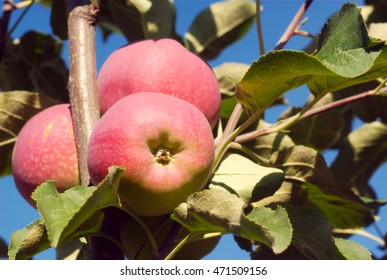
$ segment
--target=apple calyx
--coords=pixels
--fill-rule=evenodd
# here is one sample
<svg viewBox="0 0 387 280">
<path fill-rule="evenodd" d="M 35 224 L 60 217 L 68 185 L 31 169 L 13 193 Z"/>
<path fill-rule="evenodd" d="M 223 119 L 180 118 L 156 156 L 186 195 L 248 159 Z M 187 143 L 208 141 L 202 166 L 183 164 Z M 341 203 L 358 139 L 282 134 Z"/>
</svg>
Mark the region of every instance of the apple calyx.
<svg viewBox="0 0 387 280">
<path fill-rule="evenodd" d="M 155 159 L 154 157 L 155 162 L 164 166 L 170 164 L 173 159 L 172 160 L 172 155 L 169 149 L 168 149 L 164 147 L 159 147 L 157 150 L 156 154 L 155 155 Z"/>
</svg>

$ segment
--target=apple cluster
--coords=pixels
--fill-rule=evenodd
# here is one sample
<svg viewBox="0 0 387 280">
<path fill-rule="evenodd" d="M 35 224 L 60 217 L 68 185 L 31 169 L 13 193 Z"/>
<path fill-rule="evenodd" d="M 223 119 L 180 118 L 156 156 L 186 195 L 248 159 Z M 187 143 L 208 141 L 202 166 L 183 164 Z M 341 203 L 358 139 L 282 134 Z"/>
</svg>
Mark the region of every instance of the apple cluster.
<svg viewBox="0 0 387 280">
<path fill-rule="evenodd" d="M 88 152 L 88 168 L 92 183 L 96 185 L 107 175 L 109 166 L 125 166 L 125 171 L 121 178 L 118 194 L 121 202 L 139 216 L 157 216 L 168 214 L 190 194 L 203 188 L 206 184 L 210 175 L 214 158 L 214 141 L 212 131 L 219 117 L 220 101 L 220 94 L 217 81 L 211 68 L 200 58 L 187 50 L 179 43 L 171 39 L 152 39 L 129 44 L 113 52 L 104 63 L 97 78 L 99 99 L 102 117 L 97 123 L 90 137 Z M 35 206 L 31 194 L 37 186 L 48 180 L 54 180 L 60 193 L 79 183 L 79 177 L 77 157 L 70 104 L 61 104 L 43 110 L 28 121 L 19 133 L 13 152 L 12 165 L 15 183 L 19 191 L 30 204 Z"/>
</svg>

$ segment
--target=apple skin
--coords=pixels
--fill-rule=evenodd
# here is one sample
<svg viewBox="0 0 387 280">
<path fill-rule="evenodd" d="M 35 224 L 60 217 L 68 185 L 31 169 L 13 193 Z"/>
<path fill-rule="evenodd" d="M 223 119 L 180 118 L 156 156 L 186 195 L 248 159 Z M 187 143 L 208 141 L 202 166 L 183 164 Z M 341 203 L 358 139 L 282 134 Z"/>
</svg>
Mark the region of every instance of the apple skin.
<svg viewBox="0 0 387 280">
<path fill-rule="evenodd" d="M 18 190 L 25 200 L 35 207 L 35 202 L 30 196 L 37 186 L 49 180 L 54 180 L 56 184 L 58 191 L 62 192 L 69 188 L 79 184 L 79 175 L 76 146 L 73 128 L 71 113 L 69 104 L 58 104 L 43 110 L 28 120 L 21 130 L 18 136 L 13 150 L 12 161 L 13 177 Z"/>
<path fill-rule="evenodd" d="M 218 120 L 220 107 L 221 96 L 217 80 L 211 68 L 201 58 L 189 51 L 178 42 L 172 39 L 151 39 L 135 42 L 127 45 L 113 52 L 105 61 L 100 70 L 98 77 L 98 82 L 99 100 L 102 114 L 118 100 L 127 95 L 138 92 L 160 92 L 178 97 L 187 101 L 199 108 L 208 120 L 213 128 Z"/>
<path fill-rule="evenodd" d="M 112 106 L 97 123 L 92 132 L 90 139 L 88 153 L 88 168 L 92 183 L 97 184 L 107 175 L 109 166 L 124 166 L 126 170 L 121 178 L 118 194 L 122 203 L 128 207 L 136 214 L 140 216 L 158 216 L 169 213 L 191 194 L 202 189 L 206 184 L 211 171 L 214 158 L 214 141 L 210 125 L 202 113 L 193 105 L 179 98 L 160 93 L 144 92 L 129 95 L 123 98 Z"/>
</svg>

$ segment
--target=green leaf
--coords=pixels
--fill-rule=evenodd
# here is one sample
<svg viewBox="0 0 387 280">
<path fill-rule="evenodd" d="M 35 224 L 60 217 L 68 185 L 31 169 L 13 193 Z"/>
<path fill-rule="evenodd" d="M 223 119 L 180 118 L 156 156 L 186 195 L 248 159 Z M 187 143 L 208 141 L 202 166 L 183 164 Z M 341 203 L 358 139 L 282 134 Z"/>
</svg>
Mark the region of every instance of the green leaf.
<svg viewBox="0 0 387 280">
<path fill-rule="evenodd" d="M 371 40 L 365 32 L 365 27 L 357 8 L 352 5 L 344 5 L 341 11 L 336 14 L 325 26 L 319 38 L 319 52 L 314 56 L 304 52 L 283 50 L 270 52 L 253 63 L 245 75 L 237 84 L 237 98 L 247 109 L 251 113 L 265 109 L 284 93 L 305 83 L 315 96 L 323 95 L 349 86 L 366 82 L 387 75 L 387 48 L 381 40 Z M 347 36 L 357 36 L 354 41 Z M 342 31 L 350 31 L 348 35 Z"/>
<path fill-rule="evenodd" d="M 285 250 L 290 244 L 292 238 L 293 230 L 292 226 L 289 219 L 286 209 L 280 206 L 278 206 L 275 210 L 268 208 L 263 207 L 255 208 L 246 216 L 249 221 L 253 223 L 254 226 L 259 225 L 265 227 L 269 233 L 273 236 L 273 243 L 271 246 L 275 253 L 279 253 Z M 246 227 L 243 223 L 242 219 L 242 225 L 241 232 L 243 237 L 248 238 L 254 230 L 254 227 Z M 252 235 L 250 239 L 254 239 L 254 235 Z"/>
<path fill-rule="evenodd" d="M 338 75 L 351 78 L 356 77 L 365 73 L 372 67 L 375 60 L 380 53 L 381 48 L 385 43 L 379 40 L 371 40 L 367 33 L 367 29 L 359 10 L 355 4 L 346 3 L 342 6 L 341 10 L 330 18 L 321 31 L 318 42 L 318 50 L 316 57 L 321 60 L 323 64 Z"/>
<path fill-rule="evenodd" d="M 367 194 L 368 184 L 369 180 L 374 173 L 387 159 L 387 124 L 379 121 L 376 121 L 366 124 L 351 132 L 343 143 L 339 150 L 339 154 L 333 163 L 331 167 L 333 175 L 344 185 L 362 195 Z"/>
<path fill-rule="evenodd" d="M 256 201 L 273 194 L 281 185 L 284 174 L 282 170 L 278 169 L 261 166 L 242 156 L 237 154 L 228 154 L 222 161 L 215 173 L 210 183 L 210 188 L 221 187 L 227 189 L 229 192 L 234 193 L 247 202 L 250 201 Z"/>
<path fill-rule="evenodd" d="M 314 116 L 299 120 L 290 126 L 288 134 L 295 143 L 313 148 L 320 151 L 331 147 L 339 140 L 342 135 L 342 132 L 345 126 L 345 116 L 341 111 L 335 110 L 329 110 L 329 111 L 318 114 Z M 299 113 L 302 109 L 297 107 L 297 108 L 291 107 L 280 115 L 279 120 L 285 119 Z M 317 107 L 323 104 L 333 102 L 333 94 L 327 94 L 314 106 Z"/>
<path fill-rule="evenodd" d="M 0 88 L 5 91 L 11 91 L 16 89 L 37 92 L 51 97 L 61 102 L 68 102 L 69 99 L 67 87 L 68 77 L 68 70 L 61 56 L 62 45 L 61 42 L 46 34 L 31 31 L 24 34 L 19 40 L 15 40 L 7 47 L 5 56 L 0 65 Z"/>
<path fill-rule="evenodd" d="M 309 183 L 304 183 L 302 187 L 307 193 L 309 202 L 310 202 L 325 215 L 333 227 L 341 229 L 354 228 L 366 226 L 374 221 L 370 208 L 369 210 L 361 201 L 349 200 L 336 195 L 325 192 L 314 185 Z"/>
<path fill-rule="evenodd" d="M 176 14 L 175 7 L 172 0 L 118 0 L 116 1 L 107 1 L 109 2 L 104 4 L 107 5 L 112 19 L 129 41 L 140 40 L 150 38 L 158 38 L 163 37 L 174 38 L 178 37 L 175 31 L 175 26 Z"/>
<path fill-rule="evenodd" d="M 292 206 L 288 204 L 285 207 L 288 213 L 293 229 L 293 239 L 292 244 L 296 246 L 303 254 L 311 259 L 321 259 L 325 260 L 334 259 L 342 259 L 342 257 L 338 251 L 334 243 L 331 231 L 332 229 L 327 220 L 323 215 L 314 209 L 297 206 Z"/>
<path fill-rule="evenodd" d="M 369 250 L 356 242 L 350 240 L 339 238 L 335 238 L 334 240 L 337 247 L 341 254 L 348 260 L 372 260 L 371 253 L 368 251 Z"/>
<path fill-rule="evenodd" d="M 43 219 L 46 225 L 48 234 L 50 240 L 51 246 L 56 247 L 79 228 L 82 224 L 95 214 L 98 210 L 110 206 L 120 206 L 115 192 L 119 179 L 123 172 L 124 168 L 111 168 L 107 177 L 96 187 L 76 186 L 67 190 L 63 193 L 58 193 L 54 182 L 47 182 L 41 185 L 33 192 L 32 197 L 37 203 L 37 208 Z"/>
<path fill-rule="evenodd" d="M 88 253 L 89 248 L 88 248 L 86 239 L 84 238 L 81 238 L 77 239 L 71 240 L 59 246 L 56 250 L 56 255 L 57 253 L 56 259 L 59 260 L 86 260 L 90 259 L 89 252 Z"/>
<path fill-rule="evenodd" d="M 219 55 L 219 54 L 224 48 L 240 39 L 249 29 L 254 21 L 256 10 L 256 6 L 254 2 L 247 0 L 228 0 L 214 3 L 197 15 L 185 36 L 189 49 L 205 59 L 212 59 Z"/>
<path fill-rule="evenodd" d="M 272 248 L 275 253 L 280 253 L 288 247 L 291 241 L 292 235 L 292 230 L 286 212 L 281 206 L 275 210 L 267 209 L 255 209 L 246 216 L 243 212 L 244 203 L 243 200 L 225 190 L 217 187 L 216 189 L 206 190 L 196 193 L 188 197 L 187 202 L 180 205 L 175 209 L 171 217 L 175 220 L 182 224 L 193 234 L 200 234 L 213 232 L 230 233 L 241 237 L 258 241 Z"/>
<path fill-rule="evenodd" d="M 273 166 L 282 169 L 285 173 L 285 180 L 298 186 L 288 186 L 284 189 L 279 189 L 280 193 L 276 193 L 272 200 L 278 199 L 283 202 L 284 198 L 298 197 L 301 198 L 297 203 L 304 205 L 312 205 L 323 213 L 329 220 L 332 226 L 340 228 L 350 228 L 363 226 L 373 221 L 371 210 L 367 208 L 360 198 L 333 177 L 330 170 L 321 154 L 312 149 L 301 146 L 294 147 L 274 154 L 271 160 Z M 305 193 L 298 188 L 299 185 L 303 185 L 302 189 Z"/>
<path fill-rule="evenodd" d="M 285 180 L 302 183 L 309 182 L 319 186 L 320 188 L 333 189 L 343 189 L 340 183 L 338 183 L 332 175 L 328 166 L 327 165 L 325 160 L 321 154 L 315 150 L 304 146 L 296 146 L 274 153 L 270 160 L 272 166 L 280 169 L 285 172 Z"/>
<path fill-rule="evenodd" d="M 258 155 L 269 160 L 272 154 L 278 151 L 287 149 L 296 145 L 291 138 L 285 133 L 280 132 L 278 133 L 273 133 L 255 138 L 254 140 L 244 143 L 243 145 L 254 151 Z M 260 119 L 256 128 L 257 129 L 262 129 L 269 126 L 270 124 Z"/>
<path fill-rule="evenodd" d="M 47 231 L 46 227 L 44 223 L 40 218 L 23 229 L 16 231 L 12 234 L 9 249 L 9 258 L 12 260 L 24 260 L 29 259 L 33 256 L 40 252 L 44 251 L 50 247 L 50 242 L 47 235 Z"/>
<path fill-rule="evenodd" d="M 262 56 L 252 64 L 246 74 L 237 84 L 236 98 L 251 112 L 265 109 L 274 103 L 283 93 L 307 83 L 314 75 L 323 76 L 332 76 L 336 75 L 321 63 L 318 59 L 313 56 L 301 51 L 281 50 L 283 51 L 272 51 Z"/>
<path fill-rule="evenodd" d="M 215 75 L 218 81 L 220 90 L 221 93 L 227 96 L 233 96 L 235 93 L 235 86 L 236 82 L 242 78 L 249 68 L 248 64 L 233 62 L 227 62 L 218 66 L 213 69 Z"/>
<path fill-rule="evenodd" d="M 13 91 L 9 92 L 0 92 L 0 154 L 2 155 L 0 158 L 0 176 L 9 175 L 11 174 L 11 156 L 14 144 L 17 138 L 18 133 L 26 122 L 34 115 L 44 109 L 57 103 L 56 101 L 44 95 L 38 93 L 23 91 Z"/>
</svg>

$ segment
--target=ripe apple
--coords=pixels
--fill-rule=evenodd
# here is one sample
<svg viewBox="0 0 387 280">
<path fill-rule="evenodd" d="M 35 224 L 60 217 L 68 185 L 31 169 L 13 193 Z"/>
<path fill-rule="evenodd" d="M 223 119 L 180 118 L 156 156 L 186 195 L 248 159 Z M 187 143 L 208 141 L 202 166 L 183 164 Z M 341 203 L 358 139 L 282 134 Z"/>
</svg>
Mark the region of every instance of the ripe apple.
<svg viewBox="0 0 387 280">
<path fill-rule="evenodd" d="M 27 121 L 21 130 L 18 136 L 13 150 L 12 161 L 13 177 L 18 190 L 21 194 L 31 205 L 35 207 L 35 201 L 32 200 L 31 195 L 36 187 L 48 180 L 55 180 L 59 192 L 61 192 L 79 183 L 79 176 L 76 146 L 73 128 L 70 108 L 70 104 L 60 104 L 48 108 L 40 112 Z"/>
<path fill-rule="evenodd" d="M 134 213 L 140 216 L 158 216 L 172 212 L 174 208 L 184 201 L 188 195 L 203 188 L 207 182 L 214 158 L 214 141 L 210 125 L 202 113 L 193 105 L 179 98 L 160 93 L 142 92 L 126 96 L 116 103 L 103 115 L 94 128 L 90 138 L 88 153 L 88 167 L 91 179 L 94 184 L 98 184 L 106 175 L 110 166 L 125 166 L 126 170 L 122 176 L 118 193 L 122 203 L 127 205 Z"/>
<path fill-rule="evenodd" d="M 127 95 L 138 92 L 159 92 L 178 97 L 187 101 L 199 108 L 209 121 L 212 127 L 214 127 L 219 117 L 220 103 L 221 97 L 217 80 L 211 68 L 199 57 L 189 51 L 178 42 L 172 39 L 150 39 L 129 44 L 113 52 L 105 61 L 100 70 L 98 77 L 98 82 L 99 100 L 102 114 L 117 101 Z"/>
</svg>

